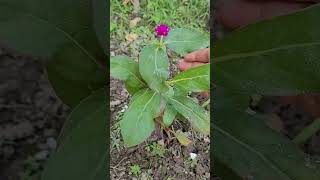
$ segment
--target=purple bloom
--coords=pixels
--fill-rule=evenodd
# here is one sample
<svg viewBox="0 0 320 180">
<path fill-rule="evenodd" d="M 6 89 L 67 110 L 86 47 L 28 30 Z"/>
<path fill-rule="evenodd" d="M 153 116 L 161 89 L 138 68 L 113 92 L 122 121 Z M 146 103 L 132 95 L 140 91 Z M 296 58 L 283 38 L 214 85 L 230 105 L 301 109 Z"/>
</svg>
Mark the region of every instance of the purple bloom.
<svg viewBox="0 0 320 180">
<path fill-rule="evenodd" d="M 162 36 L 166 37 L 164 36 L 167 36 L 170 30 L 169 26 L 168 26 L 164 24 L 162 24 L 158 25 L 155 29 L 155 31 L 158 37 Z"/>
</svg>

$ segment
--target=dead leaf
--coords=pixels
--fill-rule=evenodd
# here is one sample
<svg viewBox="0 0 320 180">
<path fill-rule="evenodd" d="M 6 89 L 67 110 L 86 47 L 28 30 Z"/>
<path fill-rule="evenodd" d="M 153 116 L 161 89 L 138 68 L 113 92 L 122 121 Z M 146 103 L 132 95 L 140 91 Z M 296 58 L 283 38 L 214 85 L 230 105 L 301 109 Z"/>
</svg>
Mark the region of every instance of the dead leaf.
<svg viewBox="0 0 320 180">
<path fill-rule="evenodd" d="M 129 34 L 126 36 L 126 40 L 130 42 L 135 41 L 138 37 L 138 35 L 136 34 Z"/>
<path fill-rule="evenodd" d="M 123 5 L 127 5 L 131 0 L 123 0 Z"/>
<path fill-rule="evenodd" d="M 137 24 L 141 19 L 140 17 L 137 17 L 135 18 L 129 22 L 129 27 L 132 28 L 136 26 Z"/>
<path fill-rule="evenodd" d="M 192 142 L 187 136 L 186 134 L 181 131 L 178 131 L 175 133 L 174 134 L 180 143 L 181 144 L 185 146 L 187 146 L 191 144 Z"/>
</svg>

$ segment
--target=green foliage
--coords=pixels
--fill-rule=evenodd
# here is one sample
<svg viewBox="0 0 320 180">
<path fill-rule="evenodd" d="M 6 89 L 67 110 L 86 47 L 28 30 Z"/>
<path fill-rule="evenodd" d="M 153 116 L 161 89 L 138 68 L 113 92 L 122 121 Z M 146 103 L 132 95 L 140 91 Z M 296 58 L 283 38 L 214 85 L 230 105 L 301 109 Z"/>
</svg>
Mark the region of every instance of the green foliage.
<svg viewBox="0 0 320 180">
<path fill-rule="evenodd" d="M 160 96 L 158 93 L 148 89 L 144 90 L 140 90 L 144 92 L 139 96 L 134 99 L 130 104 L 121 121 L 121 131 L 124 141 L 125 145 L 129 146 L 133 146 L 142 143 L 146 138 L 150 136 L 153 131 L 155 127 L 155 123 L 153 119 L 157 116 L 160 110 Z"/>
<path fill-rule="evenodd" d="M 160 46 L 156 44 L 152 44 L 143 48 L 140 54 L 139 65 L 139 70 L 142 77 L 148 84 L 149 87 L 157 91 L 163 92 L 167 89 L 164 85 L 164 81 L 168 79 L 169 75 L 169 63 L 165 47 L 158 47 Z"/>
<path fill-rule="evenodd" d="M 169 126 L 178 112 L 188 119 L 194 129 L 205 134 L 209 134 L 210 130 L 210 122 L 208 113 L 199 105 L 195 103 L 190 99 L 185 96 L 181 96 L 180 90 L 174 90 L 183 87 L 183 91 L 197 92 L 204 90 L 208 90 L 210 86 L 209 73 L 209 65 L 191 69 L 182 73 L 172 80 L 168 82 L 169 72 L 169 63 L 168 56 L 166 52 L 166 45 L 170 45 L 173 50 L 181 49 L 195 50 L 208 46 L 208 39 L 203 39 L 203 41 L 198 41 L 198 37 L 207 37 L 197 32 L 193 32 L 189 30 L 179 29 L 180 36 L 174 36 L 174 40 L 178 42 L 182 42 L 185 37 L 190 36 L 188 39 L 189 42 L 168 44 L 162 42 L 148 45 L 142 49 L 139 61 L 139 70 L 141 77 L 147 84 L 148 88 L 141 87 L 139 91 L 133 95 L 132 101 L 121 122 L 121 131 L 125 146 L 132 146 L 140 144 L 149 137 L 155 128 L 155 120 L 160 118 L 164 126 Z M 133 60 L 129 63 L 130 59 L 126 58 L 126 63 L 120 63 L 124 60 L 122 56 L 111 57 L 111 75 L 116 78 L 125 80 L 126 84 L 132 81 L 136 81 L 137 78 L 129 78 L 137 75 L 137 69 Z M 134 69 L 134 73 L 129 74 L 127 69 Z M 189 44 L 193 44 L 191 49 Z"/>
<path fill-rule="evenodd" d="M 46 180 L 67 179 L 92 180 L 104 179 L 106 175 L 105 169 L 107 169 L 106 158 L 108 155 L 108 150 L 106 144 L 105 135 L 107 132 L 107 124 L 106 120 L 108 116 L 107 113 L 106 90 L 102 89 L 94 93 L 80 103 L 73 111 L 68 118 L 64 129 L 59 139 L 59 148 L 51 156 L 42 175 L 42 179 Z"/>
<path fill-rule="evenodd" d="M 110 64 L 113 68 L 110 69 L 111 76 L 112 76 L 121 80 L 125 81 L 126 87 L 129 93 L 133 95 L 134 94 L 144 87 L 146 87 L 146 84 L 141 77 L 139 70 L 138 63 L 137 63 L 128 57 L 126 56 L 117 56 L 111 58 Z"/>
<path fill-rule="evenodd" d="M 161 145 L 155 142 L 153 142 L 153 143 L 147 146 L 146 149 L 148 151 L 154 156 L 164 157 L 165 151 L 166 151 L 164 147 Z"/>
<path fill-rule="evenodd" d="M 216 162 L 216 173 L 224 179 L 240 177 L 250 177 L 257 180 L 276 179 L 316 180 L 320 179 L 320 167 L 301 151 L 298 146 L 285 137 L 275 132 L 266 125 L 259 115 L 249 115 L 246 111 L 251 94 L 270 95 L 288 95 L 301 94 L 307 92 L 315 92 L 320 90 L 319 82 L 320 78 L 319 61 L 320 39 L 318 21 L 320 17 L 320 6 L 314 6 L 286 16 L 282 16 L 250 25 L 231 34 L 224 39 L 217 42 L 213 48 L 213 75 L 215 84 L 218 88 L 214 89 L 214 114 L 215 120 L 212 125 L 215 132 L 213 136 L 215 147 L 212 151 Z"/>
<path fill-rule="evenodd" d="M 137 175 L 141 174 L 141 169 L 139 165 L 136 164 L 130 167 L 130 172 L 136 176 L 139 176 Z"/>
<path fill-rule="evenodd" d="M 99 4 L 94 3 L 91 7 L 91 1 L 87 0 L 74 0 L 58 2 L 54 0 L 47 0 L 44 2 L 40 0 L 29 1 L 9 0 L 2 0 L 0 3 L 1 24 L 0 22 L 0 35 L 1 43 L 11 49 L 15 49 L 20 53 L 41 57 L 50 61 L 47 65 L 49 78 L 58 96 L 68 105 L 74 106 L 93 91 L 101 88 L 106 81 L 105 56 L 98 39 L 105 43 L 106 41 L 101 32 L 106 24 L 100 15 L 104 9 L 95 7 Z M 98 6 L 106 7 L 106 2 L 102 1 Z"/>
<path fill-rule="evenodd" d="M 172 106 L 171 104 L 167 104 L 164 111 L 163 120 L 164 125 L 168 127 L 169 126 L 171 125 L 174 120 L 176 116 L 177 112 Z"/>
<path fill-rule="evenodd" d="M 210 64 L 205 64 L 207 65 L 202 65 L 198 67 L 193 68 L 188 71 L 183 72 L 174 77 L 171 81 L 168 82 L 168 84 L 173 84 L 179 89 L 182 91 L 189 92 L 189 91 L 198 92 L 209 91 L 210 89 L 210 84 L 206 83 L 206 82 L 210 81 Z"/>
<path fill-rule="evenodd" d="M 208 47 L 210 43 L 208 35 L 198 32 L 194 32 L 188 29 L 176 28 L 177 29 L 172 29 L 169 34 L 165 41 L 168 47 L 177 53 L 183 56 L 188 53 L 192 52 L 195 50 L 203 48 Z"/>
</svg>

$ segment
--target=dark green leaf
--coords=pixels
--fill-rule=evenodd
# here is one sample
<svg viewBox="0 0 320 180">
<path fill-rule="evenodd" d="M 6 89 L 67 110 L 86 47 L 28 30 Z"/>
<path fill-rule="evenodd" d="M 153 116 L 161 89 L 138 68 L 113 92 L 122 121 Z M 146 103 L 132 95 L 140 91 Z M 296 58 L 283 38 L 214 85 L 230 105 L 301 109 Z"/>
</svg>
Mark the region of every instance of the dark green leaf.
<svg viewBox="0 0 320 180">
<path fill-rule="evenodd" d="M 196 50 L 208 47 L 210 43 L 208 35 L 197 32 L 194 32 L 188 29 L 176 28 L 177 29 L 172 29 L 169 33 L 168 37 L 165 40 L 166 45 L 167 43 L 167 47 L 171 49 L 177 53 L 183 56 L 187 54 Z"/>
<path fill-rule="evenodd" d="M 160 101 L 161 99 L 159 94 L 151 90 L 147 89 L 145 90 L 141 90 L 142 92 L 138 92 L 138 95 L 133 98 L 135 99 L 131 102 L 120 123 L 121 133 L 124 140 L 124 144 L 129 147 L 137 145 L 141 143 L 149 137 L 154 130 L 155 126 L 154 118 L 159 115 L 160 107 Z"/>
<path fill-rule="evenodd" d="M 107 124 L 107 104 L 105 91 L 101 90 L 93 94 L 80 103 L 70 115 L 67 120 L 67 123 L 60 138 L 60 144 L 56 151 L 51 156 L 42 175 L 43 180 L 71 179 L 84 180 L 101 180 L 105 179 L 107 173 L 106 172 L 107 164 L 106 159 L 108 156 L 107 141 L 105 137 L 108 133 Z"/>
<path fill-rule="evenodd" d="M 94 20 L 94 24 L 95 30 L 101 45 L 105 51 L 105 53 L 109 53 L 107 51 L 107 45 L 108 43 L 107 38 L 107 34 L 109 27 L 109 23 L 106 22 L 108 22 L 109 8 L 107 5 L 107 0 L 92 0 L 93 6 Z"/>
<path fill-rule="evenodd" d="M 133 60 L 126 56 L 116 56 L 111 58 L 110 63 L 110 72 L 112 77 L 125 81 L 126 87 L 130 94 L 132 95 L 134 94 L 143 88 L 147 86 L 145 82 L 143 81 L 139 72 L 139 65 Z"/>
<path fill-rule="evenodd" d="M 239 91 L 257 94 L 272 95 L 292 95 L 310 92 L 318 92 L 320 88 L 319 82 L 320 78 L 320 32 L 320 27 L 319 23 L 320 13 L 320 6 L 317 5 L 286 16 L 276 17 L 272 19 L 250 25 L 231 34 L 222 40 L 217 42 L 213 50 L 213 70 L 215 83 L 220 86 Z"/>
<path fill-rule="evenodd" d="M 232 97 L 227 95 L 231 93 L 216 93 L 214 96 L 215 103 L 213 108 L 215 109 L 214 114 L 215 120 L 212 124 L 213 130 L 213 139 L 215 139 L 215 147 L 212 152 L 216 160 L 228 167 L 241 177 L 246 177 L 259 180 L 272 179 L 277 179 L 281 180 L 290 179 L 303 180 L 305 179 L 316 180 L 320 178 L 320 172 L 318 167 L 307 160 L 308 156 L 301 151 L 297 146 L 288 139 L 283 137 L 265 125 L 263 120 L 246 114 L 243 105 L 238 106 L 237 104 L 235 107 L 233 103 L 243 99 L 239 104 L 244 104 L 248 101 L 245 95 L 236 95 L 234 92 Z M 228 107 L 226 101 L 230 103 Z"/>
<path fill-rule="evenodd" d="M 93 56 L 92 52 L 87 52 L 82 43 L 76 37 L 80 33 L 84 31 L 90 31 L 94 36 L 91 2 L 90 0 L 70 0 L 66 1 L 46 0 L 45 1 L 39 0 L 26 1 L 16 0 L 0 0 L 0 43 L 25 54 L 29 54 L 38 56 L 49 57 L 59 49 L 62 44 L 71 43 L 78 48 Z M 92 38 L 96 39 L 96 35 Z"/>
<path fill-rule="evenodd" d="M 94 57 L 90 56 L 84 51 L 80 49 L 73 43 L 67 43 L 62 46 L 60 50 L 56 52 L 48 62 L 47 67 L 48 77 L 54 88 L 57 94 L 63 101 L 65 103 L 71 106 L 74 106 L 80 102 L 84 98 L 88 96 L 91 92 L 101 88 L 106 85 L 107 78 L 105 67 L 101 65 L 99 61 L 105 58 L 102 50 L 97 42 L 94 43 L 95 39 L 95 35 L 89 32 L 84 31 L 76 37 L 81 39 L 82 44 L 86 46 L 89 51 L 94 53 L 98 59 Z M 86 42 L 82 42 L 83 39 Z"/>
<path fill-rule="evenodd" d="M 169 75 L 169 62 L 165 48 L 166 47 L 160 47 L 154 43 L 143 48 L 140 54 L 139 66 L 139 70 L 142 77 L 147 83 L 149 87 L 157 91 L 163 92 L 167 90 L 166 86 L 164 86 L 164 81 L 168 79 Z"/>
<path fill-rule="evenodd" d="M 172 105 L 168 104 L 167 104 L 165 108 L 163 118 L 163 122 L 166 126 L 170 126 L 174 120 L 177 113 L 177 112 Z"/>
<path fill-rule="evenodd" d="M 167 97 L 168 100 L 170 104 L 172 104 L 175 109 L 189 121 L 194 129 L 204 134 L 209 134 L 210 132 L 210 117 L 208 113 L 202 107 L 197 104 L 191 99 L 187 97 L 179 96 L 181 97 Z"/>
<path fill-rule="evenodd" d="M 203 65 L 198 67 L 192 68 L 179 74 L 176 76 L 170 81 L 167 83 L 174 85 L 178 88 L 184 91 L 189 92 L 196 92 L 209 91 L 210 87 L 210 64 L 206 64 L 208 65 Z"/>
</svg>

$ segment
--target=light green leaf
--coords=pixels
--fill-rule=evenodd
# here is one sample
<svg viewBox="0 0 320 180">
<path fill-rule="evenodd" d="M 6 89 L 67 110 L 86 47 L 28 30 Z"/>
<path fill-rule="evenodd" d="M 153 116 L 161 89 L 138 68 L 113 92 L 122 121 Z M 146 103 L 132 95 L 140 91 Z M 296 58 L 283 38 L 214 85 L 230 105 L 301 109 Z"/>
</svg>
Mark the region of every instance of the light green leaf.
<svg viewBox="0 0 320 180">
<path fill-rule="evenodd" d="M 214 131 L 213 136 L 215 147 L 212 152 L 216 160 L 222 165 L 228 167 L 241 177 L 250 177 L 257 180 L 272 179 L 286 180 L 287 179 L 305 180 L 306 179 L 315 180 L 319 179 L 320 175 L 319 167 L 308 160 L 308 156 L 301 151 L 297 146 L 288 139 L 277 133 L 268 127 L 263 120 L 249 115 L 245 113 L 244 104 L 246 104 L 248 99 L 246 95 L 233 93 L 225 92 L 219 90 L 220 93 L 215 93 L 214 96 L 215 103 L 213 103 L 215 111 L 213 115 L 215 119 L 212 123 L 212 127 Z M 217 172 L 218 175 L 224 172 Z M 234 105 L 235 101 L 239 105 Z M 219 168 L 217 169 L 224 170 Z"/>
<path fill-rule="evenodd" d="M 159 94 L 149 89 L 142 90 L 142 93 L 138 91 L 138 95 L 134 97 L 134 99 L 129 106 L 122 119 L 120 123 L 121 133 L 124 140 L 124 144 L 129 147 L 137 145 L 141 143 L 149 137 L 153 131 L 155 127 L 154 119 L 158 114 L 160 110 L 160 101 L 161 99 Z"/>
<path fill-rule="evenodd" d="M 191 144 L 192 142 L 188 137 L 186 134 L 181 131 L 178 131 L 174 133 L 175 137 L 177 138 L 181 145 L 182 144 L 183 146 L 187 146 Z"/>
<path fill-rule="evenodd" d="M 167 47 L 171 49 L 177 53 L 183 56 L 187 54 L 196 50 L 208 47 L 210 44 L 209 36 L 205 34 L 199 33 L 201 32 L 195 32 L 187 29 L 179 28 L 175 28 L 177 29 L 172 29 L 169 33 L 169 34 L 165 40 L 165 42 L 167 45 Z"/>
<path fill-rule="evenodd" d="M 60 143 L 56 151 L 51 156 L 46 166 L 42 175 L 42 180 L 72 179 L 83 180 L 101 180 L 105 179 L 106 175 L 107 162 L 106 161 L 109 155 L 108 146 L 108 142 L 105 138 L 106 134 L 108 134 L 109 129 L 107 129 L 107 118 L 109 117 L 107 113 L 107 108 L 106 94 L 104 90 L 100 90 L 90 96 L 81 102 L 70 115 L 67 120 L 67 123 L 62 134 L 60 137 Z"/>
<path fill-rule="evenodd" d="M 189 92 L 198 92 L 209 91 L 210 89 L 210 64 L 206 64 L 198 67 L 192 68 L 179 74 L 172 79 L 173 80 L 168 81 L 169 84 L 174 85 L 178 88 L 184 91 Z"/>
<path fill-rule="evenodd" d="M 202 107 L 197 104 L 191 99 L 187 97 L 180 96 L 178 97 L 165 97 L 168 99 L 169 103 L 173 105 L 174 108 L 189 121 L 194 129 L 204 134 L 210 134 L 210 117 L 208 113 Z"/>
<path fill-rule="evenodd" d="M 157 91 L 163 92 L 167 91 L 167 87 L 164 85 L 164 81 L 168 79 L 169 75 L 169 62 L 165 48 L 166 47 L 159 47 L 155 44 L 151 44 L 143 48 L 140 54 L 139 66 L 139 70 L 142 77 L 149 86 L 151 88 Z"/>
<path fill-rule="evenodd" d="M 218 85 L 229 89 L 253 94 L 274 95 L 293 95 L 311 92 L 318 92 L 320 89 L 319 80 L 320 82 L 320 32 L 320 27 L 319 23 L 320 13 L 320 6 L 316 5 L 286 16 L 282 16 L 250 25 L 231 34 L 222 40 L 215 43 L 213 50 L 214 61 L 212 61 L 214 82 Z"/>
<path fill-rule="evenodd" d="M 127 89 L 131 95 L 132 95 L 148 85 L 143 81 L 139 72 L 139 65 L 133 60 L 126 56 L 116 56 L 111 58 L 110 63 L 110 68 L 111 76 L 112 76 L 121 80 L 125 81 L 125 84 Z"/>
<path fill-rule="evenodd" d="M 167 104 L 165 108 L 163 118 L 163 122 L 167 127 L 171 125 L 174 120 L 177 113 L 177 112 L 172 105 L 168 104 Z"/>
</svg>

